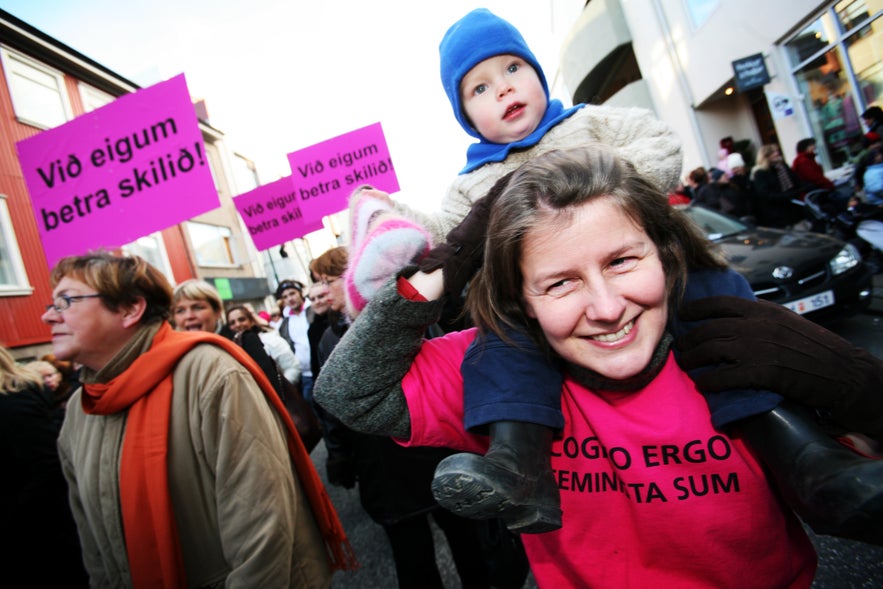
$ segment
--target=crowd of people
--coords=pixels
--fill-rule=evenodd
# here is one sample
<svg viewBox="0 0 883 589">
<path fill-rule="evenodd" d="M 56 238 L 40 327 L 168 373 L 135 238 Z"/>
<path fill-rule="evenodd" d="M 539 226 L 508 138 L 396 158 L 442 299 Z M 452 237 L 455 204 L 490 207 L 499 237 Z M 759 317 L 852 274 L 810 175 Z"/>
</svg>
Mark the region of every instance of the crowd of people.
<svg viewBox="0 0 883 589">
<path fill-rule="evenodd" d="M 817 159 L 817 141 L 812 137 L 801 139 L 795 146 L 796 155 L 790 166 L 785 162 L 780 147 L 774 143 L 761 145 L 755 156 L 748 145 L 741 151 L 735 151 L 735 144 L 729 136 L 721 140 L 720 161 L 712 168 L 700 166 L 688 172 L 683 184 L 668 194 L 671 204 L 686 204 L 692 202 L 738 217 L 751 217 L 759 225 L 780 228 L 811 229 L 803 204 L 807 194 L 817 191 L 826 192 L 826 200 L 837 204 L 842 212 L 858 213 L 855 205 L 864 204 L 878 207 L 883 201 L 883 166 L 873 167 L 883 161 L 880 132 L 883 121 L 883 109 L 873 105 L 861 115 L 868 130 L 861 140 L 852 175 L 843 182 L 836 183 L 826 176 L 824 169 Z M 865 214 L 864 219 L 872 211 L 867 207 L 860 207 Z M 746 166 L 747 156 L 752 156 L 752 166 Z"/>
<path fill-rule="evenodd" d="M 452 25 L 439 46 L 442 82 L 458 124 L 476 140 L 435 215 L 417 211 L 368 185 L 352 192 L 347 245 L 331 248 L 309 262 L 309 280 L 282 279 L 273 293 L 279 306 L 227 305 L 208 281 L 189 279 L 174 286 L 142 258 L 98 252 L 64 258 L 51 270 L 52 300 L 42 317 L 52 335 L 53 355 L 23 366 L 0 347 L 2 459 L 10 482 L 4 486 L 4 557 L 24 568 L 33 545 L 52 552 L 56 566 L 26 571 L 38 586 L 328 587 L 335 571 L 352 571 L 359 563 L 310 453 L 320 435 L 328 452 L 324 468 L 327 483 L 357 492 L 363 510 L 383 530 L 393 556 L 398 587 L 442 587 L 430 522 L 443 530 L 463 588 L 522 587 L 529 569 L 541 587 L 639 587 L 652 586 L 805 588 L 811 586 L 818 558 L 801 522 L 820 532 L 883 546 L 883 361 L 782 307 L 753 300 L 751 289 L 673 203 L 693 202 L 780 228 L 798 224 L 796 201 L 814 189 L 834 190 L 815 158 L 815 140 L 802 140 L 789 167 L 777 145 L 762 145 L 752 163 L 725 137 L 717 167 L 693 169 L 681 184 L 682 155 L 675 131 L 645 110 L 581 104 L 568 108 L 553 99 L 538 61 L 516 28 L 486 9 L 476 9 Z M 870 110 L 861 186 L 870 207 L 883 202 L 883 157 Z"/>
</svg>

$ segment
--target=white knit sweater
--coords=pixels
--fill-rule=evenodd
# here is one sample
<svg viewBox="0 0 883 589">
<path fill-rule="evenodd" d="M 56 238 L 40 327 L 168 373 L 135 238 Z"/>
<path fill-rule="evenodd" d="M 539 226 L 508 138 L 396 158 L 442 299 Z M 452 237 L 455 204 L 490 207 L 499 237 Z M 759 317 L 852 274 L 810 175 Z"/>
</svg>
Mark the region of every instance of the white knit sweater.
<svg viewBox="0 0 883 589">
<path fill-rule="evenodd" d="M 441 204 L 441 210 L 433 214 L 413 209 L 397 201 L 396 209 L 422 224 L 432 235 L 435 244 L 444 242 L 446 234 L 466 216 L 473 202 L 485 195 L 498 179 L 532 158 L 555 149 L 565 149 L 596 143 L 606 144 L 615 148 L 637 168 L 638 172 L 650 179 L 655 179 L 658 186 L 666 192 L 677 184 L 682 170 L 682 153 L 680 139 L 670 126 L 656 118 L 651 111 L 645 109 L 587 105 L 548 131 L 539 143 L 528 149 L 513 152 L 502 162 L 488 163 L 469 173 L 457 176 Z"/>
</svg>

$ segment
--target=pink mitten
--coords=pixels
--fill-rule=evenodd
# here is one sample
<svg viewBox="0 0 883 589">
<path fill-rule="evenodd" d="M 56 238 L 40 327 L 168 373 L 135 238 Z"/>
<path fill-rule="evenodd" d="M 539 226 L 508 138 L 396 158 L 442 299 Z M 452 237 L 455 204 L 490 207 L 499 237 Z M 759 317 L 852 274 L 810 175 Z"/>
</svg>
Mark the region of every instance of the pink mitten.
<svg viewBox="0 0 883 589">
<path fill-rule="evenodd" d="M 381 286 L 403 268 L 420 260 L 431 248 L 430 234 L 420 225 L 408 219 L 398 216 L 387 203 L 368 194 L 357 193 L 351 207 L 352 224 L 348 266 L 344 276 L 349 308 L 358 314 L 363 309 Z"/>
</svg>

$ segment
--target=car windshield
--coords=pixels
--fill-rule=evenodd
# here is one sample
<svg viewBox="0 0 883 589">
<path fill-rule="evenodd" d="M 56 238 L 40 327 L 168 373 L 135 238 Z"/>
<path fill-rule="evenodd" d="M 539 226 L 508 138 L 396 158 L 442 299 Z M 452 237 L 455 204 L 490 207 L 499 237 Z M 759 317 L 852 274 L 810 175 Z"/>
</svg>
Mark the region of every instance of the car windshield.
<svg viewBox="0 0 883 589">
<path fill-rule="evenodd" d="M 686 205 L 680 207 L 706 235 L 708 239 L 714 241 L 732 235 L 744 232 L 749 228 L 746 225 L 735 219 L 709 209 L 700 206 L 692 205 Z"/>
</svg>

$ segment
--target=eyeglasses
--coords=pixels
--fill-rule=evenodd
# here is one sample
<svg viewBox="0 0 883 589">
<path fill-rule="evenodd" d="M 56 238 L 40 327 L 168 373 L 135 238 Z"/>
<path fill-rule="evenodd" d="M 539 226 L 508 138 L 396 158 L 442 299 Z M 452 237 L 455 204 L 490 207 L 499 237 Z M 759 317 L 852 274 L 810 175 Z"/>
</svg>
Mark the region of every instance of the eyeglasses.
<svg viewBox="0 0 883 589">
<path fill-rule="evenodd" d="M 91 298 L 99 298 L 104 295 L 98 294 L 90 294 L 88 295 L 77 295 L 73 296 L 67 295 L 59 295 L 53 298 L 53 304 L 46 305 L 45 310 L 48 311 L 53 310 L 59 313 L 70 308 L 71 304 L 78 301 Z"/>
</svg>

